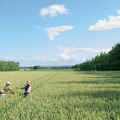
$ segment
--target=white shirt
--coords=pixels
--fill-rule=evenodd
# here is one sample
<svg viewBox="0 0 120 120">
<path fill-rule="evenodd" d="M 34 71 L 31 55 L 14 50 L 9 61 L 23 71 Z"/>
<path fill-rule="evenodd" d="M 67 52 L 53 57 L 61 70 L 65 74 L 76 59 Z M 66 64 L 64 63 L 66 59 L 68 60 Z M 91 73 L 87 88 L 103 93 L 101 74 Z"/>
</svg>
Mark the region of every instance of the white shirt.
<svg viewBox="0 0 120 120">
<path fill-rule="evenodd" d="M 5 94 L 0 94 L 0 97 L 3 97 L 4 95 Z"/>
<path fill-rule="evenodd" d="M 31 92 L 31 86 L 29 86 L 27 92 Z"/>
</svg>

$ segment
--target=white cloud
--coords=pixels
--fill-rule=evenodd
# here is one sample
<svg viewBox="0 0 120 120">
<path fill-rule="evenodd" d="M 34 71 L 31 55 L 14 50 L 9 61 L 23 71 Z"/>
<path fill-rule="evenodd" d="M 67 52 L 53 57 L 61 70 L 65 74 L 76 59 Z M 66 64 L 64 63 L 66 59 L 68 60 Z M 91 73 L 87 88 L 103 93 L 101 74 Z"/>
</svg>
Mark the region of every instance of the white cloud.
<svg viewBox="0 0 120 120">
<path fill-rule="evenodd" d="M 32 60 L 41 62 L 45 62 L 46 60 L 46 58 L 42 57 L 38 57 L 36 58 L 32 58 Z"/>
<path fill-rule="evenodd" d="M 95 30 L 96 31 L 108 30 L 111 29 L 116 28 L 120 28 L 120 16 L 115 17 L 113 16 L 108 16 L 109 20 L 107 21 L 106 19 L 102 20 L 98 20 L 98 22 L 93 25 L 90 26 L 88 30 L 91 31 Z M 120 15 L 120 11 L 118 10 L 117 11 Z"/>
<path fill-rule="evenodd" d="M 28 60 L 28 59 L 23 57 L 19 57 L 17 58 L 8 56 L 6 57 L 0 56 L 0 59 L 10 61 L 19 61 L 24 60 Z"/>
<path fill-rule="evenodd" d="M 109 52 L 111 50 L 109 49 L 103 49 L 99 50 L 99 49 L 85 48 L 81 48 L 69 47 L 65 48 L 59 47 L 59 49 L 63 50 L 65 53 L 77 51 L 83 51 L 96 53 L 103 52 Z"/>
<path fill-rule="evenodd" d="M 50 39 L 50 40 L 54 40 L 54 37 L 60 35 L 59 31 L 60 32 L 62 32 L 73 29 L 75 27 L 71 26 L 58 26 L 60 27 L 55 27 L 47 28 L 46 30 Z"/>
<path fill-rule="evenodd" d="M 57 13 L 62 14 L 67 14 L 67 10 L 64 5 L 54 4 L 56 5 L 52 5 L 46 8 L 42 8 L 40 11 L 40 15 L 42 16 L 46 16 L 47 15 L 51 17 L 57 16 Z"/>
<path fill-rule="evenodd" d="M 103 49 L 99 52 L 103 52 L 107 53 L 112 49 L 109 48 L 107 49 Z"/>
<path fill-rule="evenodd" d="M 41 27 L 40 26 L 36 26 L 36 29 L 40 29 Z"/>
<path fill-rule="evenodd" d="M 49 60 L 54 62 L 59 61 L 55 58 L 50 58 Z"/>
<path fill-rule="evenodd" d="M 59 54 L 59 57 L 64 60 L 69 61 L 76 62 L 74 61 L 79 62 L 83 62 L 87 60 L 88 59 L 92 59 L 90 58 L 94 57 L 102 52 L 108 52 L 111 50 L 109 49 L 99 49 L 85 48 L 81 48 L 69 47 L 65 48 L 59 47 L 58 49 L 62 51 L 63 52 Z"/>
<path fill-rule="evenodd" d="M 54 61 L 52 62 L 58 61 L 57 58 L 43 58 L 37 57 L 39 58 L 33 58 L 33 60 L 38 61 L 44 62 L 47 61 Z"/>
<path fill-rule="evenodd" d="M 60 53 L 60 57 L 65 60 L 70 60 L 71 59 L 70 56 L 65 53 Z"/>
<path fill-rule="evenodd" d="M 79 61 L 83 59 L 78 55 L 76 54 L 65 53 L 60 53 L 59 55 L 61 59 L 71 62 L 69 61 Z"/>
<path fill-rule="evenodd" d="M 117 13 L 120 14 L 120 10 L 117 10 Z"/>
<path fill-rule="evenodd" d="M 28 60 L 28 58 L 20 57 L 18 58 L 14 58 L 17 60 L 24 60 L 22 61 Z"/>
<path fill-rule="evenodd" d="M 16 58 L 8 56 L 5 57 L 1 56 L 0 59 L 5 60 L 14 60 Z"/>
</svg>

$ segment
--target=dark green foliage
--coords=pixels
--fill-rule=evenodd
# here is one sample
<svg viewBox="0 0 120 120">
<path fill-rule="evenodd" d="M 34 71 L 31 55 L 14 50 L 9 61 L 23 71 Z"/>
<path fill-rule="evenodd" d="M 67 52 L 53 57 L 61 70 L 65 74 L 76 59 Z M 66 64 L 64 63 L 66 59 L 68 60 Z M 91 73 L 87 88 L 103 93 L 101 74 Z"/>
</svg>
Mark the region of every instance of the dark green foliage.
<svg viewBox="0 0 120 120">
<path fill-rule="evenodd" d="M 47 67 L 39 66 L 35 66 L 31 69 L 37 70 L 42 69 L 49 69 L 47 70 L 54 69 L 71 69 L 73 67 L 69 66 L 51 66 Z"/>
<path fill-rule="evenodd" d="M 74 69 L 74 68 L 77 69 L 80 67 L 79 64 L 77 64 L 71 67 Z"/>
<path fill-rule="evenodd" d="M 107 53 L 101 53 L 101 54 L 96 56 L 96 57 L 91 60 L 85 62 L 78 65 L 78 64 L 73 66 L 73 68 L 77 68 L 79 65 L 79 69 L 84 71 L 89 70 L 95 70 L 99 71 L 108 70 L 120 70 L 120 43 L 118 43 L 112 48 L 113 49 L 106 54 Z"/>
<path fill-rule="evenodd" d="M 0 71 L 15 71 L 19 70 L 19 62 L 7 61 L 0 61 Z"/>
<path fill-rule="evenodd" d="M 50 66 L 52 67 L 47 67 L 50 69 L 71 69 L 71 66 Z"/>
<path fill-rule="evenodd" d="M 39 66 L 34 66 L 33 69 L 41 69 L 43 67 Z"/>
</svg>

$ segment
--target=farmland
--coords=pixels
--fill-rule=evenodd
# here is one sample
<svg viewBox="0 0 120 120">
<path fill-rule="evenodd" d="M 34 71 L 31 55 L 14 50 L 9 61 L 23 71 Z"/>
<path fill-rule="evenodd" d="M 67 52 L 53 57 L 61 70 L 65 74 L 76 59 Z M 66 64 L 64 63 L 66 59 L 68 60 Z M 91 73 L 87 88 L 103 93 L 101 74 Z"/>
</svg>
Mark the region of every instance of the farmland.
<svg viewBox="0 0 120 120">
<path fill-rule="evenodd" d="M 25 71 L 17 72 L 0 72 L 0 89 L 3 89 L 4 85 L 5 85 L 6 81 L 10 81 L 12 87 L 14 92 L 0 99 L 0 120 L 119 120 L 120 118 L 120 71 L 114 71 L 98 72 L 92 71 L 88 72 L 70 71 Z M 30 80 L 32 88 L 30 95 L 26 98 L 23 97 L 21 93 L 24 91 L 17 89 L 15 87 L 21 87 L 25 86 L 25 81 Z"/>
</svg>

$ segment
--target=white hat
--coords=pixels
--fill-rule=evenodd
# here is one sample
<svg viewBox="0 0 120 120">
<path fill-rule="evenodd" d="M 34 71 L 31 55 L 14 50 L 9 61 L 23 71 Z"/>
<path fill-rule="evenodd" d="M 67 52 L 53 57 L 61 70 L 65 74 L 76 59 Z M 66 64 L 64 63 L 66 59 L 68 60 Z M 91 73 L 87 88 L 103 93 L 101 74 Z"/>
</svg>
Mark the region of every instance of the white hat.
<svg viewBox="0 0 120 120">
<path fill-rule="evenodd" d="M 1 89 L 0 94 L 4 94 L 4 91 L 2 90 Z"/>
<path fill-rule="evenodd" d="M 6 85 L 10 85 L 10 84 L 9 80 L 7 83 L 6 81 Z"/>
<path fill-rule="evenodd" d="M 26 83 L 30 85 L 30 81 L 26 81 Z"/>
</svg>

